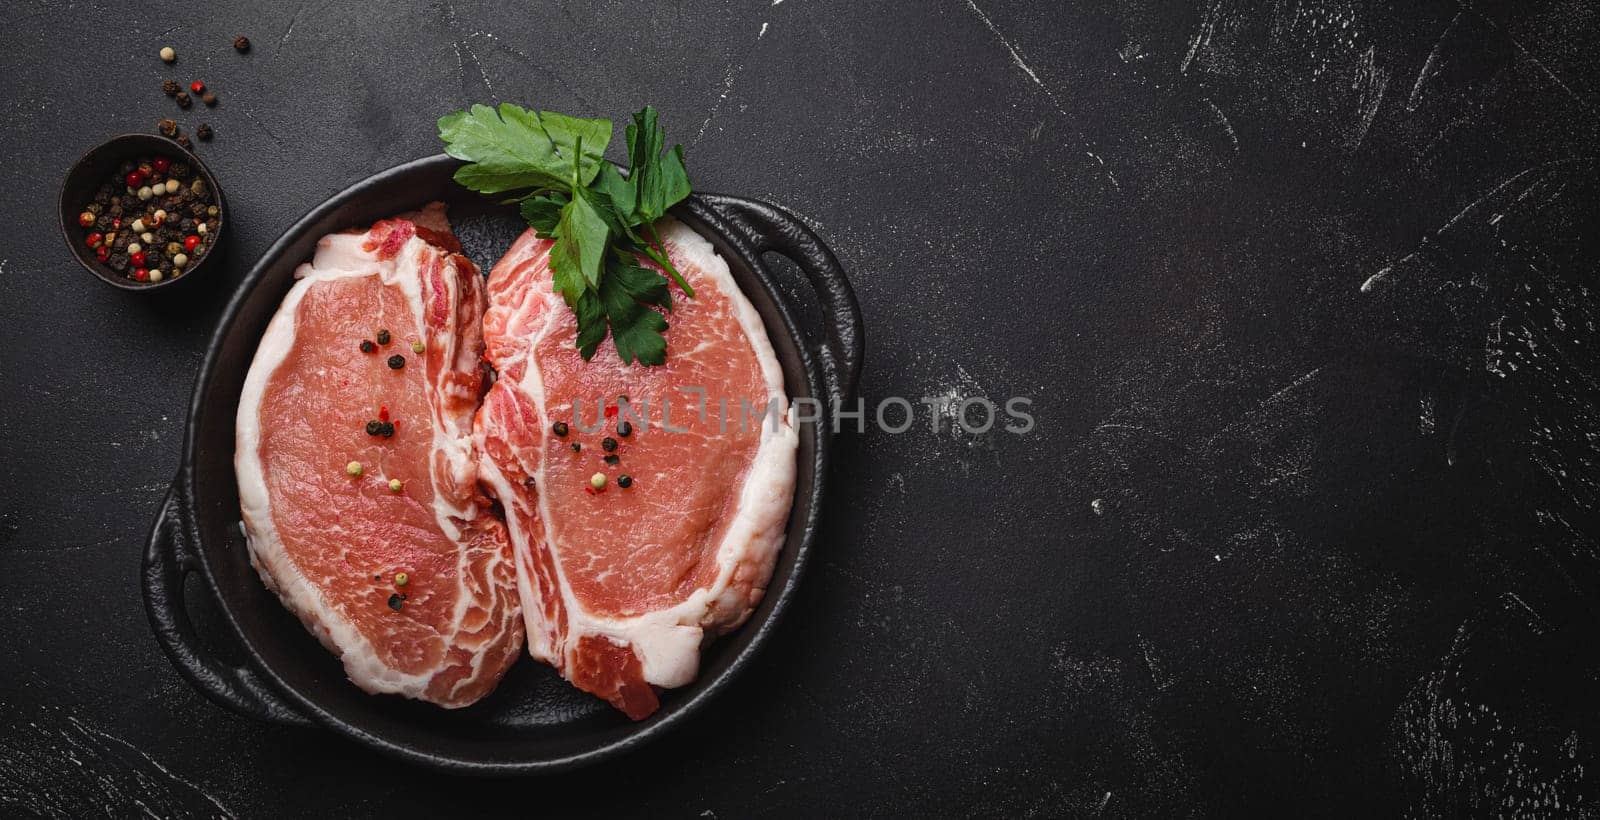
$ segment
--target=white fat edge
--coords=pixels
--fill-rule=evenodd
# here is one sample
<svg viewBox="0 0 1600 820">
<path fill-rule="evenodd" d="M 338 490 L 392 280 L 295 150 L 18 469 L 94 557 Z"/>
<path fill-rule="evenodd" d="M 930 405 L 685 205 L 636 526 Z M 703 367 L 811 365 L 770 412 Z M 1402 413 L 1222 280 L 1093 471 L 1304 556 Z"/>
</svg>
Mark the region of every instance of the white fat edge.
<svg viewBox="0 0 1600 820">
<path fill-rule="evenodd" d="M 503 473 L 498 463 L 488 456 L 481 431 L 475 431 L 474 439 L 480 454 L 479 463 L 480 478 L 489 484 L 508 511 L 505 518 L 510 536 L 525 629 L 527 652 L 535 659 L 559 668 L 565 668 L 561 654 L 552 637 L 553 629 L 544 622 L 539 579 L 529 568 L 532 555 L 523 556 L 517 545 L 528 545 L 526 550 L 531 553 L 534 544 L 533 533 L 524 530 L 526 510 L 523 495 Z M 510 382 L 490 387 L 530 396 L 543 414 L 545 393 L 540 372 L 531 362 L 526 362 L 522 379 L 513 388 Z M 512 303 L 504 302 L 498 306 L 507 312 L 506 328 L 520 327 L 525 321 L 525 316 L 545 295 L 538 290 Z M 545 311 L 543 323 L 518 353 L 525 361 L 535 344 L 553 330 L 559 315 L 554 309 Z M 541 524 L 545 529 L 545 543 L 550 544 L 548 504 L 542 489 L 537 493 Z M 537 479 L 539 488 L 544 486 L 545 449 L 541 431 L 538 465 L 532 473 Z M 554 591 L 561 594 L 570 612 L 571 598 L 564 588 Z M 565 584 L 560 575 L 560 561 L 553 561 L 559 584 Z M 504 372 L 513 361 L 500 361 L 498 369 Z M 533 256 L 521 264 L 533 264 L 539 257 Z M 511 454 L 520 457 L 522 449 L 517 447 Z M 523 515 L 512 514 L 513 508 L 523 510 Z"/>
<path fill-rule="evenodd" d="M 734 574 L 742 563 L 767 564 L 783 543 L 783 525 L 792 507 L 798 437 L 776 356 L 758 312 L 734 281 L 725 260 L 715 252 L 709 241 L 675 220 L 663 219 L 659 233 L 702 271 L 728 296 L 738 322 L 761 366 L 769 397 L 779 398 L 782 424 L 761 423 L 762 438 L 745 476 L 736 515 L 717 548 L 719 572 L 715 580 L 671 607 L 628 618 L 597 618 L 578 605 L 563 575 L 561 583 L 571 622 L 568 653 L 584 633 L 599 634 L 631 646 L 641 663 L 644 680 L 667 689 L 686 685 L 696 678 L 705 628 L 729 626 L 721 622 L 703 623 L 708 609 L 717 613 L 744 612 L 743 599 L 731 590 Z M 555 543 L 549 531 L 549 517 L 545 515 L 547 543 Z M 543 410 L 542 384 L 538 400 Z M 560 575 L 561 561 L 555 562 Z"/>
<path fill-rule="evenodd" d="M 450 623 L 460 627 L 471 597 L 467 585 L 470 555 L 463 543 L 463 534 L 455 519 L 472 520 L 481 512 L 474 507 L 452 504 L 441 490 L 441 477 L 434 474 L 432 453 L 443 453 L 446 458 L 444 480 L 466 485 L 468 476 L 477 466 L 471 429 L 464 430 L 445 414 L 443 407 L 429 402 L 431 440 L 429 479 L 433 489 L 433 513 L 441 532 L 457 546 L 457 593 Z M 408 302 L 419 338 L 430 352 L 437 344 L 445 366 L 441 370 L 441 378 L 454 369 L 460 333 L 441 334 L 438 340 L 428 332 L 423 286 L 424 267 L 418 262 L 426 251 L 439 255 L 443 266 L 447 308 L 452 322 L 456 321 L 461 295 L 458 276 L 477 275 L 476 269 L 463 275 L 459 256 L 413 234 L 394 256 L 396 262 L 383 271 L 385 283 L 400 287 Z M 490 645 L 486 644 L 473 654 L 470 663 L 472 672 L 452 687 L 452 694 L 462 686 L 475 681 Z M 447 395 L 443 380 L 432 387 L 441 395 Z M 440 638 L 455 647 L 454 636 L 441 634 Z"/>
<path fill-rule="evenodd" d="M 312 626 L 310 632 L 340 657 L 348 678 L 360 688 L 371 693 L 391 693 L 417 698 L 424 694 L 430 677 L 399 673 L 381 662 L 373 644 L 328 604 L 295 563 L 289 559 L 271 516 L 269 495 L 260 456 L 260 408 L 267 384 L 294 345 L 298 306 L 314 284 L 346 277 L 372 275 L 375 271 L 344 268 L 321 270 L 305 263 L 295 271 L 297 281 L 279 307 L 259 345 L 242 390 L 236 425 L 235 466 L 249 552 L 259 571 L 268 577 L 283 604 L 302 621 L 310 620 L 328 633 L 325 641 Z M 335 236 L 318 243 L 322 249 Z"/>
<path fill-rule="evenodd" d="M 529 536 L 522 528 L 522 516 L 507 514 L 506 521 L 513 548 L 514 564 L 518 580 L 517 588 L 524 621 L 528 654 L 535 659 L 553 666 L 559 666 L 559 656 L 551 641 L 548 629 L 535 629 L 531 619 L 542 618 L 542 602 L 537 594 L 538 580 L 529 571 L 527 563 L 514 546 L 519 543 L 531 543 Z M 480 466 L 480 479 L 490 485 L 497 497 L 513 506 L 520 506 L 521 502 L 514 486 L 491 458 L 484 457 Z"/>
<path fill-rule="evenodd" d="M 563 301 L 561 305 L 549 304 L 544 311 L 544 323 L 519 353 L 526 359 L 522 377 L 516 388 L 535 405 L 541 419 L 548 419 L 545 390 L 542 379 L 542 372 L 531 359 L 534 350 L 559 324 L 560 310 L 566 306 Z M 544 489 L 547 464 L 546 428 L 541 424 L 538 435 L 537 494 L 540 524 L 547 549 L 555 553 L 557 543 L 554 537 L 549 495 Z M 569 618 L 580 611 L 560 558 L 557 554 L 552 561 L 556 585 Z M 515 318 L 519 319 L 535 305 L 560 299 L 552 292 L 539 291 L 531 297 L 525 296 L 517 307 Z M 540 659 L 564 669 L 570 666 L 564 657 L 571 649 L 553 645 L 547 640 L 542 642 L 546 656 Z M 529 618 L 543 616 L 543 606 L 523 610 L 528 633 L 533 631 Z M 533 654 L 533 641 L 529 639 L 529 652 Z M 532 540 L 522 542 L 532 545 Z"/>
</svg>

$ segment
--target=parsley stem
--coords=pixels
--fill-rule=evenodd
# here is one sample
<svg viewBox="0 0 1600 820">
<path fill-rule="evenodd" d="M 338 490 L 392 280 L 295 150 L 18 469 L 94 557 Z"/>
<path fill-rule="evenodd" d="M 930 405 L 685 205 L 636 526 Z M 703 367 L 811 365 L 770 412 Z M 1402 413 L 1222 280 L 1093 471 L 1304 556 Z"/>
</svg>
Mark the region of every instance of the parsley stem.
<svg viewBox="0 0 1600 820">
<path fill-rule="evenodd" d="M 695 293 L 691 286 L 685 281 L 667 256 L 664 245 L 656 231 L 653 222 L 646 221 L 645 227 L 656 247 L 646 246 L 647 254 L 664 268 L 689 298 L 695 298 Z"/>
</svg>

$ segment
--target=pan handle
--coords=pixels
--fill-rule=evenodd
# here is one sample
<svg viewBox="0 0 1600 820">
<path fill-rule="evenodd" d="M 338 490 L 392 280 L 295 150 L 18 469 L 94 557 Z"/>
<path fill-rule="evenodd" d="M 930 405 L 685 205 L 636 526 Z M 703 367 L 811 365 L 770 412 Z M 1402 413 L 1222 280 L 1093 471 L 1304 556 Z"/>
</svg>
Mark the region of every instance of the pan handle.
<svg viewBox="0 0 1600 820">
<path fill-rule="evenodd" d="M 200 570 L 198 560 L 191 547 L 196 538 L 186 525 L 181 495 L 176 481 L 164 502 L 144 553 L 142 577 L 145 606 L 156 638 L 175 667 L 188 681 L 214 702 L 236 713 L 274 723 L 296 726 L 313 726 L 312 722 L 288 705 L 250 668 L 225 664 L 211 657 L 199 647 L 196 634 L 184 601 L 184 585 L 187 574 Z"/>
<path fill-rule="evenodd" d="M 717 194 L 697 194 L 698 198 L 733 225 L 752 246 L 756 254 L 776 252 L 792 260 L 805 274 L 822 302 L 825 340 L 818 352 L 831 398 L 841 404 L 854 399 L 863 361 L 865 344 L 862 313 L 855 294 L 838 260 L 829 248 L 798 216 L 783 207 L 760 201 Z"/>
</svg>

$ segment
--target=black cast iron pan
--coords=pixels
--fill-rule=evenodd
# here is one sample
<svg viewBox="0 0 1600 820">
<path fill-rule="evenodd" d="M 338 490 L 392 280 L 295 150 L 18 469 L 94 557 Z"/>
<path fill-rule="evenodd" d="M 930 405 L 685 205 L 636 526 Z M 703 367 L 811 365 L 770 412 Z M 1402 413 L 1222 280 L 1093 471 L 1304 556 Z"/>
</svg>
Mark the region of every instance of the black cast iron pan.
<svg viewBox="0 0 1600 820">
<path fill-rule="evenodd" d="M 705 706 L 749 662 L 789 603 L 811 547 L 828 461 L 830 434 L 824 421 L 800 425 L 796 495 L 785 542 L 767 595 L 748 623 L 706 647 L 698 681 L 663 693 L 660 712 L 636 724 L 528 658 L 521 659 L 491 697 L 454 712 L 389 696 L 367 696 L 346 680 L 341 667 L 267 591 L 247 559 L 232 461 L 238 396 L 261 335 L 291 284 L 294 267 L 309 258 L 319 237 L 337 230 L 361 226 L 437 199 L 445 201 L 467 253 L 486 270 L 524 226 L 512 208 L 490 204 L 451 181 L 458 162 L 441 154 L 384 171 L 330 198 L 291 227 L 256 264 L 225 311 L 202 365 L 190 407 L 181 466 L 149 539 L 142 568 L 146 607 L 157 638 L 179 671 L 208 697 L 236 713 L 271 722 L 325 727 L 387 754 L 443 770 L 483 774 L 518 774 L 565 770 L 613 756 L 646 742 Z M 696 193 L 674 213 L 712 242 L 765 322 L 791 397 L 846 402 L 852 399 L 864 352 L 861 316 L 853 293 L 834 255 L 802 222 L 781 207 L 734 197 Z M 247 661 L 240 667 L 220 661 L 200 647 L 184 603 L 184 578 L 195 571 L 203 575 Z M 812 286 L 821 307 L 821 333 L 810 332 L 761 257 L 770 251 L 792 259 Z"/>
</svg>

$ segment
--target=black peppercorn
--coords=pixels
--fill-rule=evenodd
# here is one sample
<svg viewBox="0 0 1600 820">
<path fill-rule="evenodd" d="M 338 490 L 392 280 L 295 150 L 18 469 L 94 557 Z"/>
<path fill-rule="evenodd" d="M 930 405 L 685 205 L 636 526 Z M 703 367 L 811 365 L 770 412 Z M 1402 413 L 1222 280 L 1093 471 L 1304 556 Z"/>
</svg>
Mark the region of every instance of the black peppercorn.
<svg viewBox="0 0 1600 820">
<path fill-rule="evenodd" d="M 397 612 L 402 610 L 404 603 L 404 596 L 398 593 L 396 593 L 389 596 L 388 603 L 389 608 Z"/>
<path fill-rule="evenodd" d="M 601 445 L 604 450 L 608 452 L 616 451 L 618 444 L 616 440 L 610 437 L 606 437 L 602 439 Z"/>
<path fill-rule="evenodd" d="M 399 370 L 405 366 L 405 358 L 399 354 L 395 354 L 387 359 L 387 365 L 392 369 Z"/>
<path fill-rule="evenodd" d="M 202 123 L 196 130 L 196 136 L 203 141 L 208 141 L 213 138 L 214 133 L 212 129 L 208 124 Z"/>
<path fill-rule="evenodd" d="M 559 437 L 564 437 L 568 435 L 569 431 L 569 427 L 567 423 L 558 421 L 552 425 L 552 432 Z"/>
<path fill-rule="evenodd" d="M 363 339 L 358 346 L 362 353 L 373 353 L 376 349 L 376 345 L 370 340 Z"/>
<path fill-rule="evenodd" d="M 625 474 L 618 476 L 616 483 L 620 488 L 627 489 L 631 487 L 633 483 L 631 476 Z"/>
<path fill-rule="evenodd" d="M 390 332 L 386 329 L 379 329 L 376 334 L 377 343 L 381 345 L 388 345 L 391 340 Z"/>
<path fill-rule="evenodd" d="M 625 437 L 630 436 L 633 430 L 631 423 L 625 420 L 618 424 L 616 431 L 618 436 Z"/>
<path fill-rule="evenodd" d="M 572 451 L 575 453 L 581 452 L 582 446 L 579 442 L 573 442 L 570 446 Z"/>
<path fill-rule="evenodd" d="M 175 80 L 169 79 L 163 81 L 162 86 L 163 93 L 170 97 L 174 97 L 180 92 L 181 88 Z"/>
<path fill-rule="evenodd" d="M 233 41 L 232 45 L 235 50 L 242 53 L 247 52 L 250 48 L 250 41 L 245 35 L 238 35 Z"/>
<path fill-rule="evenodd" d="M 175 121 L 169 118 L 163 118 L 158 123 L 158 131 L 163 135 L 169 138 L 177 136 L 178 127 Z"/>
<path fill-rule="evenodd" d="M 189 94 L 183 91 L 179 91 L 175 96 L 176 102 L 181 109 L 186 109 L 190 108 L 192 104 L 192 100 Z"/>
<path fill-rule="evenodd" d="M 603 460 L 607 465 L 617 465 L 620 461 L 620 457 L 614 454 L 609 454 L 604 457 Z"/>
<path fill-rule="evenodd" d="M 188 150 L 192 150 L 193 146 L 192 142 L 187 135 L 180 134 L 176 139 L 179 145 Z"/>
<path fill-rule="evenodd" d="M 214 92 L 208 91 L 202 95 L 201 99 L 204 104 L 209 107 L 214 107 L 218 101 L 217 97 Z"/>
</svg>

